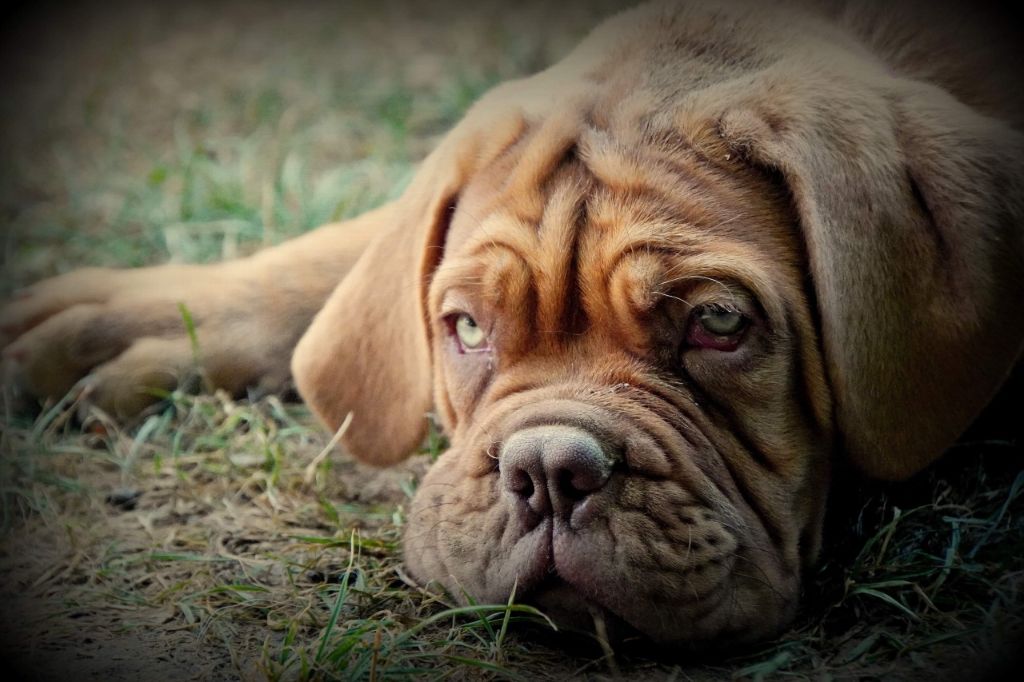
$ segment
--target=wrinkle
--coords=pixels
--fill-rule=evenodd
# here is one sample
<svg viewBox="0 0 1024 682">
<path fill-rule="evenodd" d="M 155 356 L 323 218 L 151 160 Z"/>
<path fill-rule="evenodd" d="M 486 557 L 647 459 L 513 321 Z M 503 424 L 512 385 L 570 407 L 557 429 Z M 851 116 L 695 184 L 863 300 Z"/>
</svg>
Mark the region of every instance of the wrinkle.
<svg viewBox="0 0 1024 682">
<path fill-rule="evenodd" d="M 772 521 L 771 516 L 761 509 L 761 504 L 757 499 L 753 499 L 751 493 L 747 491 L 745 486 L 740 485 L 738 475 L 728 457 L 722 457 L 721 460 L 724 464 L 724 470 L 728 472 L 730 479 L 730 485 L 728 489 L 735 491 L 743 505 L 733 504 L 736 509 L 746 507 L 752 511 L 761 528 L 772 542 L 778 552 L 783 543 L 781 534 Z"/>
<path fill-rule="evenodd" d="M 580 122 L 570 117 L 534 129 L 464 193 L 451 240 L 430 292 L 456 285 L 468 301 L 486 310 L 495 365 L 475 397 L 462 379 L 446 381 L 444 388 L 471 396 L 460 403 L 452 449 L 427 477 L 444 483 L 442 504 L 422 505 L 412 517 L 406 539 L 421 544 L 419 562 L 438 562 L 459 581 L 479 586 L 488 596 L 506 595 L 517 577 L 568 562 L 561 577 L 579 593 L 646 633 L 699 636 L 729 627 L 729 614 L 747 613 L 753 623 L 762 623 L 766 615 L 752 612 L 762 590 L 783 602 L 788 584 L 777 575 L 783 537 L 761 505 L 767 502 L 717 446 L 715 429 L 733 429 L 743 450 L 761 441 L 739 433 L 740 425 L 710 423 L 678 356 L 679 307 L 699 303 L 694 292 L 735 300 L 750 290 L 773 311 L 771 272 L 774 206 L 743 168 L 712 167 L 680 139 L 667 156 L 639 138 L 634 149 L 624 149 L 595 134 L 579 134 Z M 618 460 L 609 485 L 591 500 L 603 506 L 577 528 L 558 527 L 552 518 L 531 529 L 518 519 L 497 481 L 501 444 L 517 429 L 544 424 L 572 425 L 593 434 Z M 751 223 L 765 224 L 765 236 L 742 237 Z M 445 363 L 459 361 L 441 355 L 439 371 L 455 376 Z M 612 286 L 620 287 L 619 305 L 610 305 Z M 419 494 L 436 493 L 425 484 Z"/>
</svg>

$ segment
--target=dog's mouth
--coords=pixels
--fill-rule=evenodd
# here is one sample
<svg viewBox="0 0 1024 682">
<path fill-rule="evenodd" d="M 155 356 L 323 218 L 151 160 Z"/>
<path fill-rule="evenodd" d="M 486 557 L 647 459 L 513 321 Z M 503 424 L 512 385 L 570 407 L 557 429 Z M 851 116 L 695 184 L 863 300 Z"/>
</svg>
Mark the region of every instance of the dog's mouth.
<svg viewBox="0 0 1024 682">
<path fill-rule="evenodd" d="M 643 635 L 617 614 L 600 603 L 586 596 L 577 588 L 560 576 L 556 570 L 547 577 L 528 594 L 524 596 L 523 602 L 537 607 L 544 615 L 552 620 L 563 634 L 578 634 L 588 638 L 596 639 L 602 643 L 620 642 L 628 638 L 639 639 Z"/>
<path fill-rule="evenodd" d="M 628 568 L 616 574 L 616 562 L 608 556 L 608 544 L 602 533 L 610 524 L 600 513 L 592 512 L 585 515 L 575 514 L 569 517 L 547 516 L 521 535 L 509 559 L 514 569 L 514 577 L 506 589 L 514 593 L 516 602 L 536 606 L 562 630 L 610 642 L 620 642 L 627 638 L 664 639 L 643 621 L 651 608 L 660 609 L 661 605 L 646 605 L 624 583 L 636 578 Z M 684 599 L 676 601 L 691 618 L 701 618 L 718 607 L 730 574 L 731 561 L 723 563 L 709 562 L 719 574 L 710 589 L 698 589 L 691 585 Z"/>
<path fill-rule="evenodd" d="M 613 441 L 587 421 L 552 420 L 561 404 L 548 402 L 543 413 L 549 423 L 521 418 L 509 435 L 502 434 L 500 457 L 473 456 L 477 448 L 451 448 L 431 469 L 417 493 L 405 537 L 405 558 L 412 574 L 424 582 L 434 581 L 454 596 L 467 595 L 473 602 L 504 603 L 512 594 L 517 602 L 536 606 L 563 628 L 617 641 L 636 633 L 655 643 L 707 642 L 715 639 L 750 640 L 774 631 L 791 613 L 799 585 L 799 572 L 783 570 L 782 552 L 757 532 L 755 523 L 717 491 L 700 466 L 713 456 L 668 439 L 668 429 L 622 428 Z M 574 414 L 587 414 L 576 405 Z"/>
<path fill-rule="evenodd" d="M 629 635 L 639 636 L 639 632 L 602 600 L 601 596 L 588 586 L 593 579 L 589 573 L 599 562 L 591 562 L 591 566 L 581 566 L 570 559 L 557 557 L 557 534 L 569 532 L 557 520 L 547 519 L 529 533 L 539 535 L 535 554 L 522 565 L 523 572 L 516 577 L 515 598 L 517 602 L 535 606 L 563 632 L 576 633 L 606 641 L 618 641 Z"/>
<path fill-rule="evenodd" d="M 536 556 L 537 570 L 530 575 L 531 580 L 516 585 L 516 601 L 538 607 L 563 633 L 579 634 L 606 642 L 623 640 L 629 637 L 642 637 L 641 633 L 602 599 L 600 588 L 588 567 L 575 565 L 563 558 L 560 565 L 554 550 L 556 545 L 554 538 L 556 524 L 544 523 L 545 529 L 550 528 L 547 539 L 548 553 Z"/>
<path fill-rule="evenodd" d="M 751 540 L 738 536 L 710 509 L 697 503 L 681 484 L 619 474 L 621 482 L 593 498 L 594 510 L 586 514 L 546 514 L 535 520 L 516 514 L 498 490 L 496 476 L 460 478 L 454 467 L 436 466 L 418 491 L 405 537 L 405 558 L 411 574 L 425 584 L 434 581 L 457 599 L 501 605 L 513 595 L 516 602 L 535 606 L 562 628 L 614 642 L 638 633 L 653 643 L 707 642 L 715 639 L 750 640 L 775 631 L 795 602 L 799 575 L 781 575 L 765 555 L 748 550 Z M 464 489 L 451 485 L 449 476 L 462 481 Z"/>
</svg>

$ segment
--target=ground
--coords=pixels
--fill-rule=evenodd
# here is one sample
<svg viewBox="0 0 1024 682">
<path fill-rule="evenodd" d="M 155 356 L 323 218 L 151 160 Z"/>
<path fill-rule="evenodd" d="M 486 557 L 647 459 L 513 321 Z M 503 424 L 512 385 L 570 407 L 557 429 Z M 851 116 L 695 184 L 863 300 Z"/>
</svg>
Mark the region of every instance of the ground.
<svg viewBox="0 0 1024 682">
<path fill-rule="evenodd" d="M 79 420 L 70 401 L 49 403 L 33 418 L 14 413 L 5 391 L 0 453 L 0 656 L 27 679 L 220 679 L 565 678 L 700 679 L 792 677 L 810 679 L 972 678 L 1020 638 L 1024 559 L 1024 482 L 1017 436 L 977 431 L 931 470 L 905 484 L 884 486 L 838 471 L 823 561 L 807 578 L 805 606 L 793 628 L 775 641 L 739 652 L 665 652 L 627 645 L 606 651 L 586 639 L 555 638 L 541 615 L 517 604 L 457 608 L 411 584 L 402 570 L 398 541 L 411 493 L 444 442 L 435 437 L 402 467 L 371 470 L 326 447 L 328 439 L 303 407 L 268 395 L 245 400 L 176 394 L 134 424 L 118 425 L 95 411 Z M 374 3 L 247 3 L 83 4 L 5 16 L 0 107 L 0 219 L 3 225 L 3 295 L 17 286 L 82 265 L 132 266 L 167 261 L 208 261 L 248 252 L 333 219 L 355 214 L 400 191 L 414 166 L 476 96 L 498 81 L 537 70 L 564 53 L 614 2 L 559 9 L 511 9 L 499 3 L 407 3 L 382 0 Z M 1019 422 L 1019 409 L 1008 403 L 1009 422 Z"/>
</svg>

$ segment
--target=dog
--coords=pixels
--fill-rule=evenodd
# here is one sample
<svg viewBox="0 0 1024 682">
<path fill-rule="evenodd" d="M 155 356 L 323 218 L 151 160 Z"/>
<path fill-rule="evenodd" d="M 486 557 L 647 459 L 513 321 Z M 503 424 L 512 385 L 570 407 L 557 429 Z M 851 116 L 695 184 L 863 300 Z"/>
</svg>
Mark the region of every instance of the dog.
<svg viewBox="0 0 1024 682">
<path fill-rule="evenodd" d="M 173 388 L 197 361 L 178 304 L 187 304 L 200 342 L 202 371 L 213 385 L 238 394 L 251 386 L 277 391 L 291 383 L 329 429 L 346 424 L 344 448 L 376 466 L 397 462 L 416 449 L 434 411 L 452 443 L 426 474 L 414 499 L 403 543 L 408 573 L 465 601 L 504 603 L 512 593 L 571 625 L 601 614 L 613 627 L 663 644 L 750 641 L 777 634 L 796 613 L 802 575 L 818 554 L 831 471 L 838 461 L 885 480 L 909 477 L 942 455 L 991 399 L 1020 360 L 1024 345 L 1024 162 L 1019 59 L 996 23 L 978 9 L 840 3 L 696 1 L 646 4 L 610 18 L 560 63 L 534 76 L 500 85 L 483 97 L 425 160 L 401 198 L 350 221 L 327 226 L 245 258 L 213 265 L 168 265 L 135 270 L 78 270 L 15 293 L 0 316 L 5 361 L 21 391 L 54 398 L 78 386 L 94 405 L 127 419 L 154 401 L 152 388 Z"/>
</svg>

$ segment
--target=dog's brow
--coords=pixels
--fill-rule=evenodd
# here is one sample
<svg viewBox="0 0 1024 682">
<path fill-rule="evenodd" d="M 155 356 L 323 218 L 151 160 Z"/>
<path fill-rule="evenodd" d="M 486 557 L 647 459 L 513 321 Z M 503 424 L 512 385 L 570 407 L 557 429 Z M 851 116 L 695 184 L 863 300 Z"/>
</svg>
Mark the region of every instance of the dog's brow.
<svg viewBox="0 0 1024 682">
<path fill-rule="evenodd" d="M 680 284 L 698 281 L 717 283 L 731 298 L 730 287 L 717 270 L 681 268 L 679 258 L 705 252 L 731 225 L 756 219 L 746 214 L 744 197 L 737 187 L 737 179 L 703 161 L 692 149 L 681 148 L 678 136 L 672 138 L 672 148 L 658 136 L 636 139 L 633 146 L 591 130 L 580 130 L 574 144 L 564 126 L 557 135 L 530 135 L 493 166 L 490 176 L 478 183 L 470 220 L 474 230 L 458 251 L 482 264 L 483 271 L 447 276 L 448 284 L 469 286 L 506 313 L 530 318 L 521 330 L 531 337 L 575 337 L 592 328 L 593 293 L 606 290 L 622 262 L 638 253 L 658 257 L 661 270 L 628 297 L 647 310 L 657 298 L 687 299 Z M 514 273 L 525 272 L 523 287 L 508 287 Z M 536 165 L 541 155 L 543 170 L 520 171 L 521 164 Z M 509 271 L 508 255 L 514 259 L 516 271 Z"/>
</svg>

